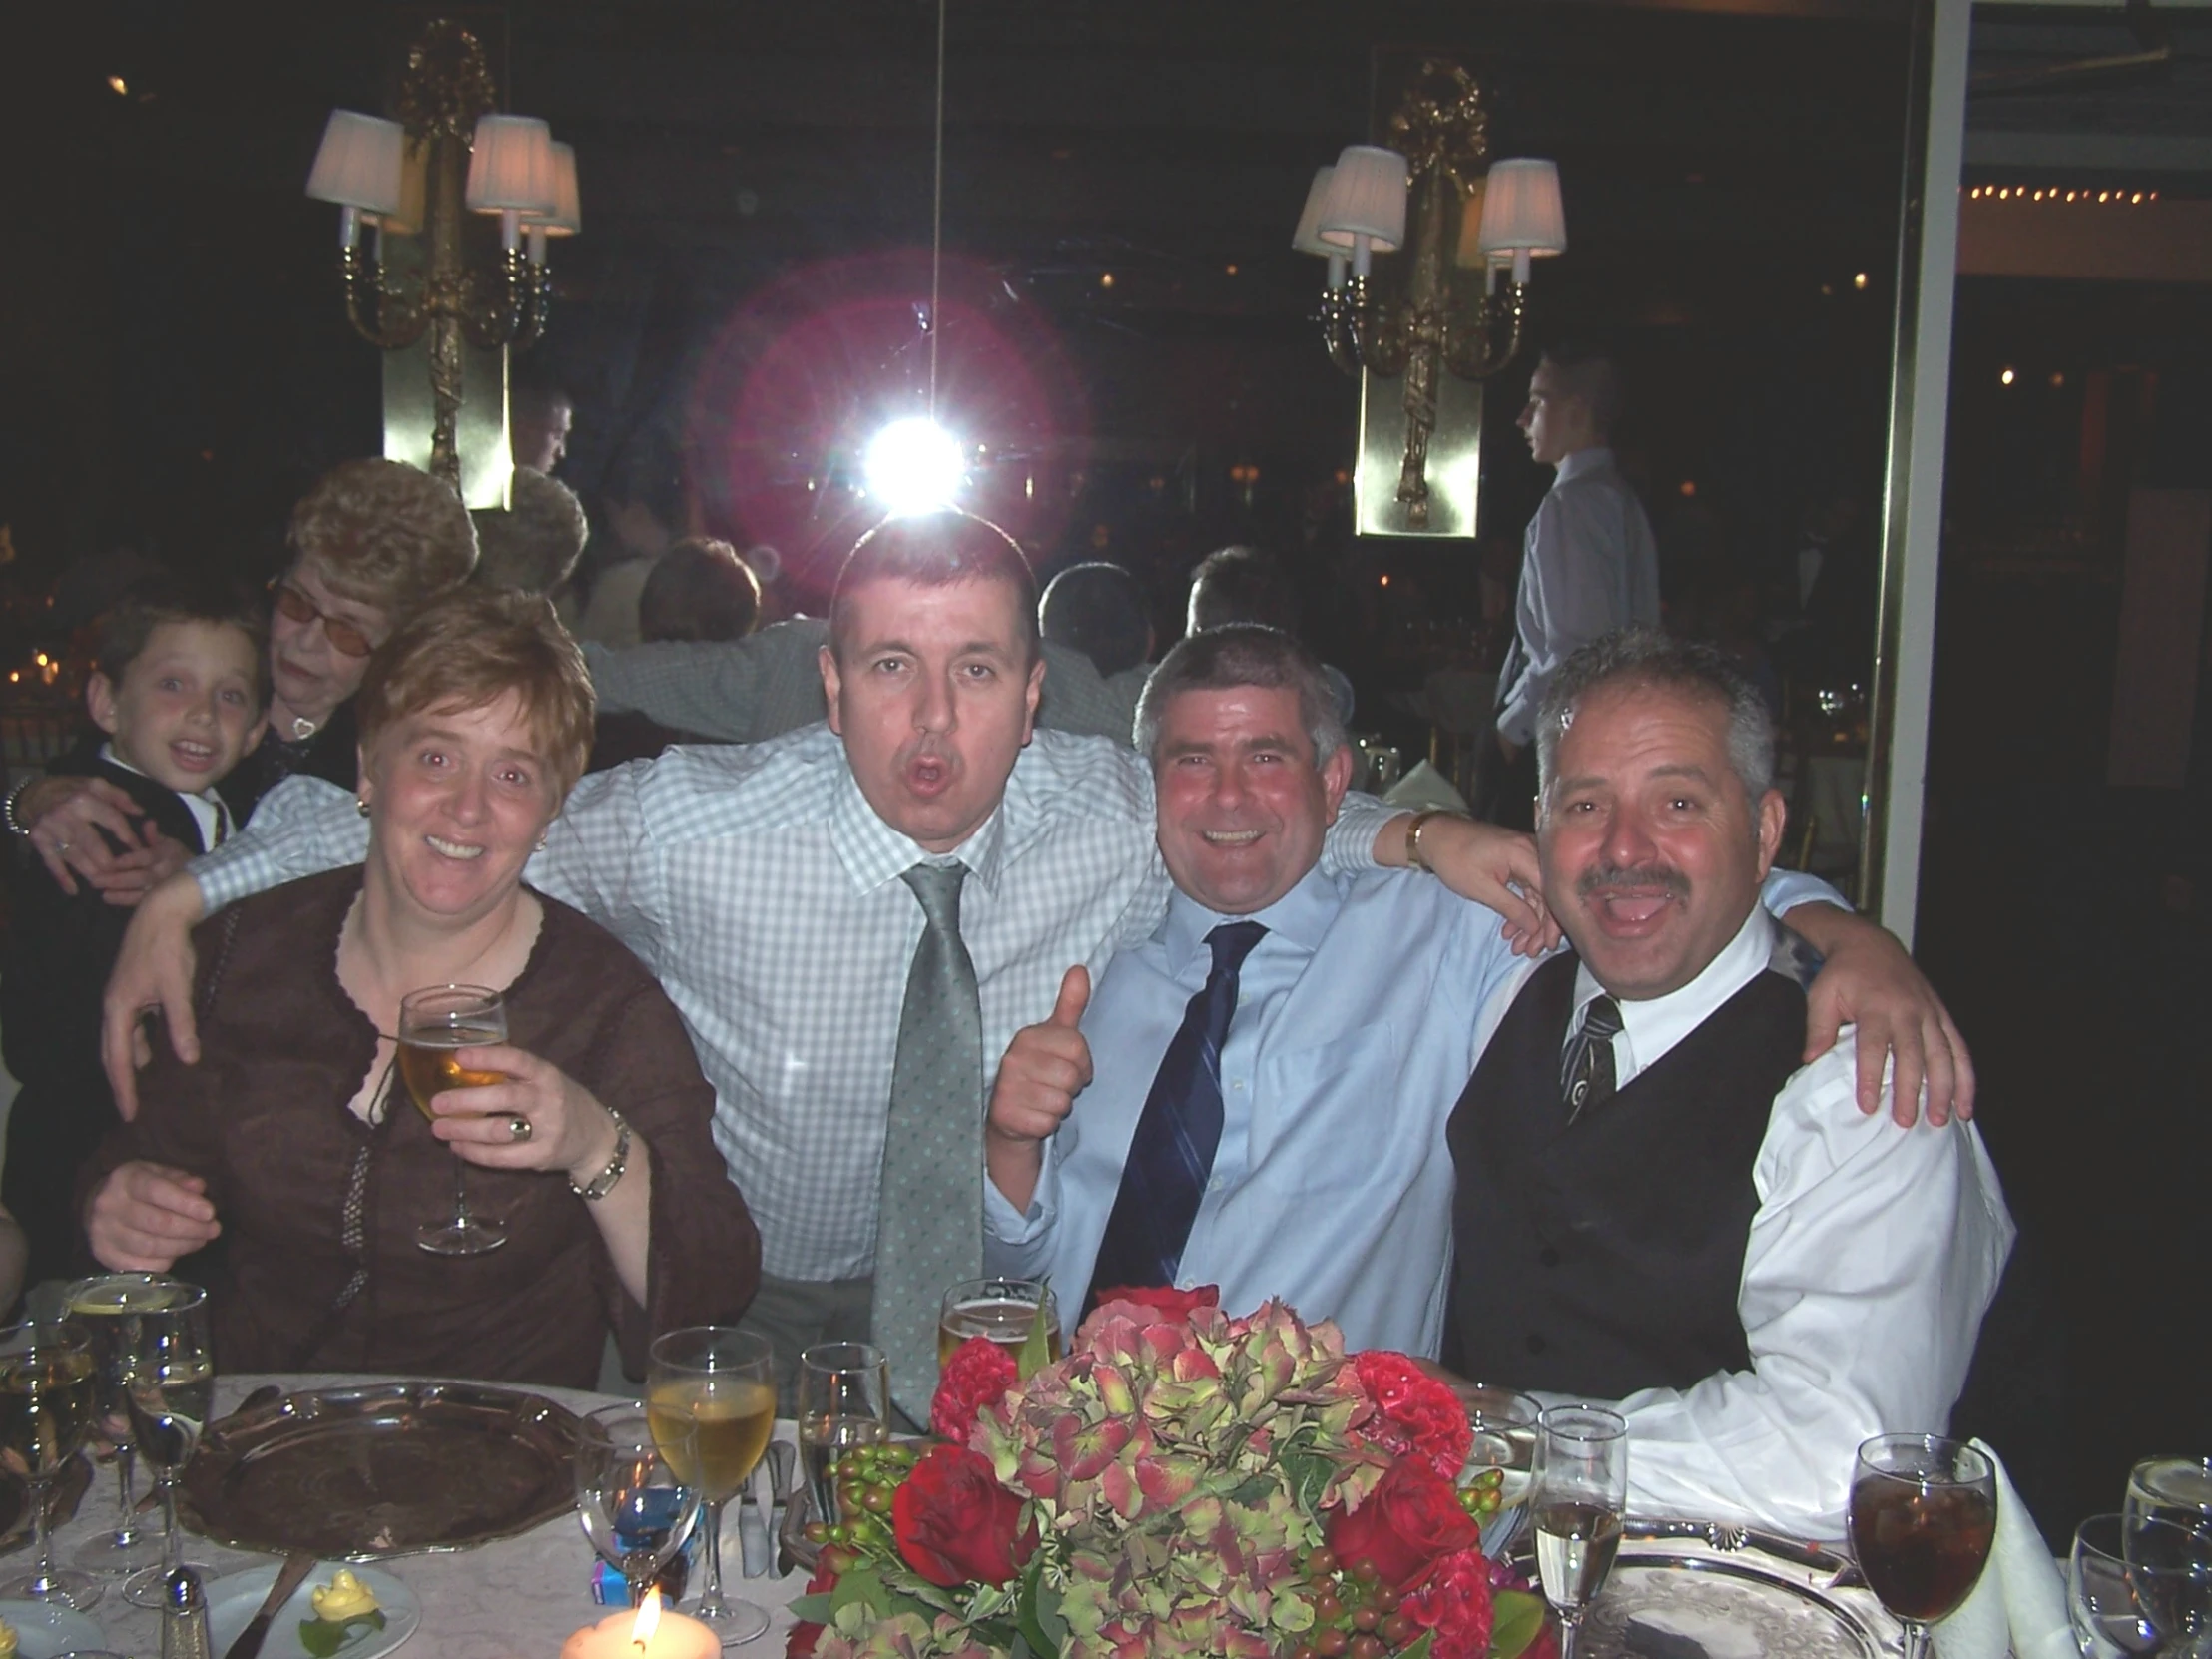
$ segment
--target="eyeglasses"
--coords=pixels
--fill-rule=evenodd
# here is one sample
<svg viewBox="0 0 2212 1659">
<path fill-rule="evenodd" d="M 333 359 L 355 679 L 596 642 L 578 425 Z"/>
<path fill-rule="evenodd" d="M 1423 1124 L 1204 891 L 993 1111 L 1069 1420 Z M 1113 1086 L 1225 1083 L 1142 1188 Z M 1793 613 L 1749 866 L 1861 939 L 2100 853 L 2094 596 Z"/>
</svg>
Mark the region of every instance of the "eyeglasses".
<svg viewBox="0 0 2212 1659">
<path fill-rule="evenodd" d="M 333 649 L 343 655 L 357 658 L 368 657 L 375 648 L 375 642 L 357 626 L 320 610 L 302 591 L 288 583 L 279 580 L 272 585 L 273 601 L 277 611 L 292 622 L 303 624 L 321 621 L 326 638 Z"/>
</svg>

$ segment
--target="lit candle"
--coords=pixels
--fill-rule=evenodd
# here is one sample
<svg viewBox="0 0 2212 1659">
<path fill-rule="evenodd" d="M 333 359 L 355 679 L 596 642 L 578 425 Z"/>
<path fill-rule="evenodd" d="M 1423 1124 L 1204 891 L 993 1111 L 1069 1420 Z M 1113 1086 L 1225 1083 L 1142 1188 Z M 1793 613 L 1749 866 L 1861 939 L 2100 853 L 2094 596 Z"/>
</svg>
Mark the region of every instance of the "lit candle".
<svg viewBox="0 0 2212 1659">
<path fill-rule="evenodd" d="M 561 1659 L 719 1659 L 722 1644 L 713 1630 L 698 1621 L 677 1613 L 662 1613 L 658 1587 L 653 1588 L 635 1613 L 623 1611 L 573 1633 L 563 1645 Z"/>
</svg>

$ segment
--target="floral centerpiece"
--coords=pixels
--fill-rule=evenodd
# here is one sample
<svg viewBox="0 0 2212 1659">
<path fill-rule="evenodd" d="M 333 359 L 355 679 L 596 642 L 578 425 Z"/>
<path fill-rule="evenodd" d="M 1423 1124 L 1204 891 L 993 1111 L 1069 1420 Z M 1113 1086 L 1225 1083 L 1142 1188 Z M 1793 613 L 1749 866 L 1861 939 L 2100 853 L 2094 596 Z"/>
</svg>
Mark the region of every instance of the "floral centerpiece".
<svg viewBox="0 0 2212 1659">
<path fill-rule="evenodd" d="M 1540 1598 L 1480 1552 L 1477 1516 L 1498 1506 L 1498 1470 L 1457 1487 L 1472 1431 L 1454 1395 L 1403 1356 L 1375 1350 L 1348 1356 L 1333 1324 L 1306 1325 L 1278 1302 L 1241 1319 L 1228 1317 L 1204 1292 L 1108 1291 L 1062 1361 L 1046 1364 L 1041 1330 L 1019 1359 L 978 1338 L 946 1365 L 933 1407 L 934 1445 L 859 1448 L 837 1463 L 840 1516 L 810 1528 L 823 1552 L 789 1649 L 819 1659 L 1135 1659 L 1154 1654 L 1221 1654 L 1236 1659 L 1508 1659 L 1549 1646 Z"/>
</svg>

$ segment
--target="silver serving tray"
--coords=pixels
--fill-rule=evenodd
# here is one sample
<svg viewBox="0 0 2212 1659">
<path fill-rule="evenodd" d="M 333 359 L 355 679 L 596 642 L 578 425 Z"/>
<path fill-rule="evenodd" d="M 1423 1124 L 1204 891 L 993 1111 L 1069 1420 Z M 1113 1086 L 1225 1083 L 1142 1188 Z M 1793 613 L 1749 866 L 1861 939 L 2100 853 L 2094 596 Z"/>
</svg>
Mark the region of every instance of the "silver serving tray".
<svg viewBox="0 0 2212 1659">
<path fill-rule="evenodd" d="M 527 1531 L 574 1508 L 573 1460 L 579 1421 L 571 1411 L 542 1396 L 480 1383 L 405 1382 L 294 1392 L 210 1424 L 180 1483 L 181 1514 L 188 1527 L 215 1542 L 258 1551 L 303 1550 L 325 1559 L 368 1561 L 405 1554 L 459 1550 Z"/>
<path fill-rule="evenodd" d="M 1857 1613 L 1818 1591 L 1767 1571 L 1757 1563 L 1709 1556 L 1638 1552 L 1619 1555 L 1607 1585 L 1586 1615 L 1579 1653 L 1590 1659 L 1651 1659 L 1655 1648 L 1631 1642 L 1630 1623 L 1638 1613 L 1668 1613 L 1688 1623 L 1719 1627 L 1754 1642 L 1765 1659 L 1882 1659 L 1888 1648 Z"/>
</svg>

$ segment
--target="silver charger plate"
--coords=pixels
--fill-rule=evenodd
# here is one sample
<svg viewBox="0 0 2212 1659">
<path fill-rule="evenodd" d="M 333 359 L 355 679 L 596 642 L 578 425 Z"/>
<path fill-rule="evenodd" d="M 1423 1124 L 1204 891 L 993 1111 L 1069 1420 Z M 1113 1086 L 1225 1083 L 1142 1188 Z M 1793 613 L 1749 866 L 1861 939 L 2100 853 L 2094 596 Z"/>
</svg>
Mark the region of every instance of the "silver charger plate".
<svg viewBox="0 0 2212 1659">
<path fill-rule="evenodd" d="M 573 1460 L 579 1421 L 571 1411 L 538 1394 L 466 1382 L 404 1382 L 296 1392 L 210 1424 L 179 1485 L 183 1518 L 194 1531 L 219 1543 L 257 1551 L 310 1550 L 325 1559 L 363 1561 L 413 1553 L 458 1550 L 527 1531 L 574 1508 Z"/>
<path fill-rule="evenodd" d="M 1621 1554 L 1605 1588 L 1586 1615 L 1580 1652 L 1587 1659 L 1652 1659 L 1651 1649 L 1629 1642 L 1629 1621 L 1640 1612 L 1660 1612 L 1690 1624 L 1724 1628 L 1729 1635 L 1747 1637 L 1767 1659 L 1881 1659 L 1886 1650 L 1868 1626 L 1847 1607 L 1814 1590 L 1764 1570 L 1754 1563 L 1705 1556 L 1639 1552 Z"/>
</svg>

